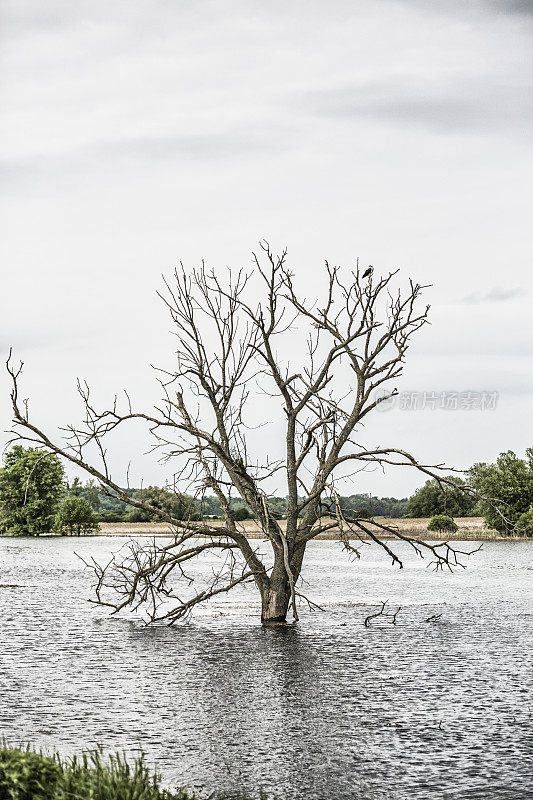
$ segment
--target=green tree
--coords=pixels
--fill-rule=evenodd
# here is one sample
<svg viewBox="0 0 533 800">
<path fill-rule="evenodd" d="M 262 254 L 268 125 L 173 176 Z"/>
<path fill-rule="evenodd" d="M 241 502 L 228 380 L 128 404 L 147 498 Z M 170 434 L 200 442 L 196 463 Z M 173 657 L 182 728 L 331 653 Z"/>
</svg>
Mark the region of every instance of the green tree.
<svg viewBox="0 0 533 800">
<path fill-rule="evenodd" d="M 359 518 L 360 519 L 371 519 L 373 516 L 372 512 L 366 507 L 362 506 L 364 507 L 357 508 L 354 513 L 355 517 Z"/>
<path fill-rule="evenodd" d="M 193 499 L 187 495 L 174 492 L 154 486 L 151 486 L 135 491 L 133 496 L 144 503 L 162 510 L 172 517 L 179 520 L 196 520 L 200 518 Z M 163 521 L 161 516 L 148 510 L 133 507 L 128 513 L 126 519 L 131 522 Z"/>
<path fill-rule="evenodd" d="M 0 533 L 11 535 L 38 535 L 51 532 L 54 525 L 54 519 L 64 488 L 64 469 L 57 455 L 34 448 L 25 448 L 17 444 L 4 455 L 4 466 L 0 470 Z"/>
<path fill-rule="evenodd" d="M 533 505 L 531 505 L 528 511 L 520 515 L 517 521 L 516 525 L 516 529 L 519 534 L 523 536 L 533 536 Z"/>
<path fill-rule="evenodd" d="M 427 531 L 446 532 L 455 532 L 459 529 L 452 517 L 442 514 L 433 516 L 427 526 Z"/>
<path fill-rule="evenodd" d="M 512 451 L 501 453 L 495 464 L 476 463 L 469 472 L 472 484 L 479 494 L 487 498 L 492 498 L 501 501 L 497 506 L 486 501 L 480 501 L 480 509 L 487 525 L 505 534 L 510 535 L 515 532 L 515 527 L 521 517 L 529 511 L 533 498 L 533 448 L 527 448 L 526 453 L 526 459 L 521 459 Z M 498 512 L 498 508 L 502 511 L 503 517 Z"/>
<path fill-rule="evenodd" d="M 235 521 L 243 521 L 253 519 L 253 515 L 248 507 L 243 505 L 239 505 L 230 509 L 230 517 Z"/>
<path fill-rule="evenodd" d="M 67 495 L 64 499 L 55 517 L 54 528 L 58 533 L 74 535 L 88 534 L 93 532 L 98 529 L 98 519 L 91 504 L 82 496 L 71 496 Z"/>
<path fill-rule="evenodd" d="M 99 496 L 100 506 L 98 510 L 98 517 L 100 521 L 109 522 L 120 522 L 128 520 L 128 515 L 131 510 L 131 506 L 119 499 L 110 496 L 100 491 Z M 126 489 L 124 493 L 132 498 L 137 490 L 133 489 Z"/>
<path fill-rule="evenodd" d="M 100 510 L 102 505 L 101 498 L 101 493 L 94 480 L 87 480 L 84 485 L 78 477 L 75 477 L 72 483 L 67 485 L 67 495 L 75 497 L 80 497 L 87 501 L 97 514 Z"/>
<path fill-rule="evenodd" d="M 208 494 L 202 496 L 198 503 L 198 507 L 199 511 L 203 517 L 222 517 L 223 515 L 219 499 L 212 495 L 206 495 Z"/>
<path fill-rule="evenodd" d="M 428 481 L 409 498 L 408 505 L 408 516 L 413 517 L 430 517 L 443 514 L 459 517 L 469 516 L 473 514 L 476 504 L 475 498 L 458 488 L 454 489 L 448 485 L 443 489 L 437 480 L 433 479 Z M 459 487 L 466 485 L 462 479 L 456 476 L 447 476 L 447 479 Z"/>
</svg>

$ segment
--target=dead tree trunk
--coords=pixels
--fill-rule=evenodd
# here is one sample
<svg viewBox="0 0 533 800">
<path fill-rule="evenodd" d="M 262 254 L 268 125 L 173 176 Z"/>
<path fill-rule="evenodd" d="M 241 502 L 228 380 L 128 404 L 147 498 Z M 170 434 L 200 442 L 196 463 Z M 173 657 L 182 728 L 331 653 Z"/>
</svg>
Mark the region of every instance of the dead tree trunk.
<svg viewBox="0 0 533 800">
<path fill-rule="evenodd" d="M 274 565 L 269 578 L 269 585 L 261 595 L 262 605 L 262 611 L 261 618 L 263 622 L 284 622 L 292 605 L 293 617 L 298 620 L 296 585 L 300 576 L 305 552 L 305 542 L 301 543 L 295 548 L 293 539 L 289 540 L 285 533 L 285 540 L 286 546 L 275 550 L 275 556 Z M 286 528 L 290 530 L 289 523 Z"/>
<path fill-rule="evenodd" d="M 278 623 L 285 622 L 291 601 L 291 590 L 287 574 L 282 560 L 275 564 L 270 576 L 269 585 L 266 589 L 261 598 L 262 603 L 261 618 L 262 622 L 267 623 Z"/>
</svg>

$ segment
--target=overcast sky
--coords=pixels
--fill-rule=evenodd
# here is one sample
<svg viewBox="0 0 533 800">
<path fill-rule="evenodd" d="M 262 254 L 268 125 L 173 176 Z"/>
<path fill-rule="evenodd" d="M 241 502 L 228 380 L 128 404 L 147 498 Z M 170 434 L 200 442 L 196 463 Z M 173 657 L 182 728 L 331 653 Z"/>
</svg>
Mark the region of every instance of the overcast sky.
<svg viewBox="0 0 533 800">
<path fill-rule="evenodd" d="M 532 0 L 439 0 L 224 1 L 138 0 L 1 0 L 1 350 L 12 347 L 26 363 L 24 388 L 37 421 L 49 427 L 77 419 L 75 376 L 87 378 L 103 402 L 126 385 L 141 406 L 157 396 L 149 363 L 168 363 L 174 345 L 156 288 L 179 260 L 192 267 L 202 258 L 218 269 L 251 265 L 250 252 L 264 236 L 276 250 L 286 246 L 295 272 L 314 292 L 324 259 L 351 266 L 357 257 L 384 272 L 400 266 L 405 275 L 434 286 L 428 292 L 432 324 L 417 336 L 400 391 L 498 391 L 498 408 L 484 411 L 389 410 L 366 424 L 367 443 L 405 447 L 425 459 L 465 467 L 532 444 L 533 352 L 531 228 Z M 133 456 L 132 481 L 163 482 L 166 472 L 152 460 L 133 457 L 145 444 L 140 430 L 116 442 L 115 476 L 120 482 L 124 465 Z M 361 475 L 350 490 L 396 495 L 410 494 L 422 479 L 405 472 Z M 0 413 L 9 427 L 8 383 L 1 378 Z"/>
</svg>

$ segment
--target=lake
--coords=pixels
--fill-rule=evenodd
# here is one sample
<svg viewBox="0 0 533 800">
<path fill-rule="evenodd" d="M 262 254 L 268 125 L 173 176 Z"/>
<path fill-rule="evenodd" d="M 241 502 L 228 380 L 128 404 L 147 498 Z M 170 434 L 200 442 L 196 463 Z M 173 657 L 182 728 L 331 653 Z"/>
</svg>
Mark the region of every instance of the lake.
<svg viewBox="0 0 533 800">
<path fill-rule="evenodd" d="M 532 696 L 533 542 L 489 542 L 454 574 L 432 572 L 403 543 L 396 546 L 406 561 L 400 572 L 374 544 L 366 547 L 360 560 L 350 561 L 335 541 L 314 541 L 308 546 L 302 591 L 325 609 L 319 613 L 302 608 L 300 623 L 266 628 L 259 624 L 259 602 L 253 587 L 243 587 L 198 611 L 188 623 L 173 627 L 148 627 L 131 615 L 116 617 L 90 603 L 92 578 L 74 552 L 103 561 L 126 540 L 96 536 L 92 538 L 0 539 L 0 633 L 1 731 L 12 742 L 24 741 L 69 754 L 101 743 L 106 750 L 143 751 L 158 767 L 168 785 L 185 784 L 201 792 L 216 790 L 257 792 L 260 787 L 284 800 L 434 800 L 522 800 L 533 797 L 533 701 Z M 394 627 L 385 619 L 375 619 L 367 629 L 362 622 L 386 599 L 392 608 L 402 607 Z M 212 567 L 207 558 L 196 569 L 205 573 Z M 478 546 L 464 542 L 463 550 Z"/>
</svg>

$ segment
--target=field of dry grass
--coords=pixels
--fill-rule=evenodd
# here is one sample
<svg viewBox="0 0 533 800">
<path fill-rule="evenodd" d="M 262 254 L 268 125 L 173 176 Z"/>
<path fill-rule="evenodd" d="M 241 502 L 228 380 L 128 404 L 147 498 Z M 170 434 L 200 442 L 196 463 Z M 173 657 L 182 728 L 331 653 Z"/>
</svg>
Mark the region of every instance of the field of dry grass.
<svg viewBox="0 0 533 800">
<path fill-rule="evenodd" d="M 171 532 L 171 527 L 165 523 L 101 523 L 99 535 L 130 535 L 165 536 Z M 496 531 L 486 528 L 482 517 L 455 518 L 460 529 L 454 534 L 448 534 L 445 538 L 452 540 L 497 540 L 501 538 Z M 426 539 L 442 540 L 443 536 L 427 530 L 428 518 L 417 518 L 391 519 L 379 518 L 379 523 L 397 528 L 400 533 Z M 256 523 L 250 520 L 238 523 L 239 528 L 251 539 L 262 538 L 262 534 Z M 325 539 L 338 539 L 338 530 L 333 529 L 325 534 L 321 534 L 316 538 Z M 210 520 L 209 524 L 219 527 L 223 524 L 221 520 Z M 381 538 L 391 538 L 389 535 Z M 280 524 L 284 526 L 284 520 Z"/>
</svg>

